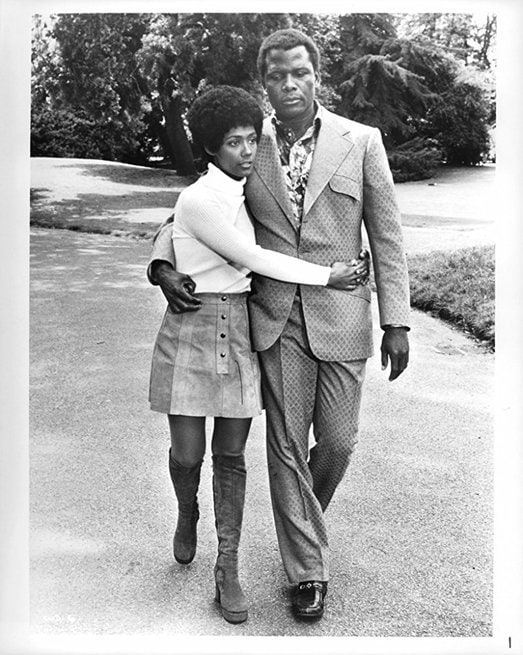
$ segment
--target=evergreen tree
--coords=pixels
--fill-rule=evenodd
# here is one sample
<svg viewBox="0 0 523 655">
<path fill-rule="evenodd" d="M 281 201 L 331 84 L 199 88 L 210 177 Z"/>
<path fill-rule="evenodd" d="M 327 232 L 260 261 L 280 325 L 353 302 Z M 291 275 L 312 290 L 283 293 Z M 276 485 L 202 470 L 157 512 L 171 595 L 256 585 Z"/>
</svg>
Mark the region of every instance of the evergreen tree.
<svg viewBox="0 0 523 655">
<path fill-rule="evenodd" d="M 381 128 L 396 180 L 429 175 L 439 157 L 448 162 L 474 164 L 483 160 L 489 144 L 487 126 L 495 120 L 495 88 L 489 67 L 494 60 L 495 18 L 489 15 L 483 23 L 463 14 L 352 14 L 178 13 L 170 14 L 62 14 L 50 18 L 34 17 L 31 145 L 33 154 L 101 158 L 145 164 L 152 153 L 165 156 L 182 176 L 195 174 L 195 156 L 185 124 L 186 110 L 197 94 L 209 86 L 226 83 L 243 87 L 255 95 L 267 111 L 256 69 L 257 52 L 262 39 L 277 28 L 293 26 L 311 35 L 322 53 L 321 84 L 317 95 L 323 105 L 348 117 Z"/>
<path fill-rule="evenodd" d="M 73 157 L 79 155 L 138 163 L 145 163 L 144 147 L 146 130 L 142 100 L 146 85 L 137 68 L 135 55 L 141 44 L 141 38 L 147 30 L 147 19 L 144 15 L 110 14 L 61 14 L 52 21 L 50 34 L 57 50 L 51 62 L 54 75 L 54 88 L 48 82 L 42 84 L 42 71 L 37 68 L 50 59 L 41 55 L 33 61 L 33 122 L 39 134 L 48 129 L 54 134 L 55 147 L 60 148 L 59 142 L 63 136 L 62 147 L 73 150 Z M 65 122 L 69 126 L 65 135 L 61 127 Z M 41 49 L 41 38 L 35 38 Z"/>
<path fill-rule="evenodd" d="M 449 21 L 452 28 L 443 29 L 440 15 L 430 15 L 430 20 L 420 21 L 424 28 L 417 39 L 399 38 L 395 28 L 399 22 L 396 16 L 379 14 L 355 14 L 340 17 L 340 30 L 344 64 L 342 70 L 343 80 L 339 85 L 341 96 L 339 111 L 351 118 L 379 127 L 382 131 L 396 179 L 406 179 L 410 176 L 429 176 L 440 159 L 452 163 L 475 164 L 481 162 L 488 150 L 489 144 L 487 127 L 488 99 L 481 88 L 470 79 L 466 85 L 460 78 L 460 72 L 464 65 L 456 56 L 448 54 L 435 40 L 451 44 L 462 43 L 465 48 L 470 33 L 464 31 L 465 19 Z M 455 128 L 447 127 L 445 116 L 452 116 Z"/>
<path fill-rule="evenodd" d="M 412 61 L 425 60 L 430 64 L 428 53 L 409 44 L 398 40 L 391 16 L 380 14 L 354 14 L 340 17 L 340 29 L 344 54 L 343 81 L 340 85 L 342 99 L 339 108 L 340 112 L 354 120 L 378 127 L 382 130 L 386 145 L 390 148 L 414 136 L 417 117 L 425 114 L 434 94 L 425 82 L 423 75 L 412 69 Z"/>
</svg>

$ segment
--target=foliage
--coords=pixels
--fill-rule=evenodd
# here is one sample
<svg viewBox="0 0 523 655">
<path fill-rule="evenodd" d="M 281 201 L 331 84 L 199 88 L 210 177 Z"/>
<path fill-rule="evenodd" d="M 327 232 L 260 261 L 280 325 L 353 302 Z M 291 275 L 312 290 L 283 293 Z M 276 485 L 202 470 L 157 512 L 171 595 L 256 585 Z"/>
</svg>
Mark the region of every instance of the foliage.
<svg viewBox="0 0 523 655">
<path fill-rule="evenodd" d="M 456 59 L 483 69 L 489 69 L 495 62 L 494 52 L 496 28 L 496 16 L 489 14 L 484 16 L 481 23 L 471 14 L 439 13 L 417 13 L 411 14 L 397 15 L 397 29 L 400 36 L 419 42 L 423 42 L 438 46 Z"/>
<path fill-rule="evenodd" d="M 463 65 L 439 46 L 428 41 L 424 32 L 420 41 L 397 37 L 392 16 L 377 14 L 344 15 L 340 18 L 341 32 L 347 39 L 345 50 L 351 54 L 345 57 L 339 112 L 357 120 L 378 127 L 382 130 L 396 181 L 427 176 L 433 167 L 435 155 L 439 152 L 444 161 L 455 164 L 474 165 L 485 159 L 490 145 L 488 131 L 489 99 L 477 80 L 463 80 Z M 462 16 L 458 23 L 457 17 L 451 25 L 469 25 Z M 450 44 L 456 34 L 464 35 L 456 28 L 455 32 L 447 34 Z M 424 25 L 434 28 L 433 21 L 427 21 Z"/>
<path fill-rule="evenodd" d="M 129 125 L 116 120 L 105 122 L 96 121 L 88 112 L 81 110 L 73 112 L 68 108 L 51 110 L 46 108 L 39 111 L 32 112 L 31 133 L 31 156 L 43 156 L 113 160 L 130 163 L 146 165 L 147 161 L 145 157 L 140 157 L 140 144 L 136 142 L 135 132 L 129 129 Z"/>
<path fill-rule="evenodd" d="M 344 113 L 354 119 L 381 128 L 390 144 L 413 136 L 412 114 L 423 114 L 432 95 L 422 82 L 421 78 L 391 59 L 388 55 L 372 54 L 363 56 L 351 64 L 346 71 L 348 78 L 341 86 Z"/>
<path fill-rule="evenodd" d="M 143 40 L 139 61 L 149 82 L 153 106 L 160 116 L 155 124 L 163 150 L 181 173 L 192 174 L 195 170 L 191 166 L 193 154 L 189 146 L 183 118 L 188 106 L 198 92 L 207 86 L 226 83 L 242 87 L 261 98 L 261 88 L 256 71 L 256 60 L 259 44 L 264 36 L 274 30 L 289 25 L 287 14 L 195 14 L 157 14 L 151 18 L 150 30 Z"/>
<path fill-rule="evenodd" d="M 353 14 L 340 17 L 340 31 L 343 39 L 343 48 L 345 52 L 344 63 L 339 80 L 341 99 L 338 109 L 341 113 L 351 118 L 380 128 L 383 132 L 386 145 L 391 148 L 414 137 L 416 133 L 416 117 L 425 115 L 430 102 L 434 97 L 434 92 L 425 79 L 424 73 L 434 65 L 432 54 L 423 48 L 397 38 L 392 16 L 381 14 Z"/>
<path fill-rule="evenodd" d="M 139 113 L 141 108 L 141 96 L 144 89 L 141 77 L 137 71 L 134 55 L 141 48 L 141 40 L 147 29 L 148 18 L 140 15 L 114 14 L 61 14 L 55 24 L 53 31 L 54 37 L 60 45 L 62 66 L 60 74 L 60 79 L 63 102 L 75 107 L 83 107 L 97 120 L 121 115 L 125 112 Z"/>
<path fill-rule="evenodd" d="M 415 137 L 409 141 L 405 142 L 388 152 L 388 159 L 395 182 L 403 182 L 424 179 L 432 177 L 437 167 L 441 160 L 441 153 L 435 142 L 431 140 L 419 137 Z"/>
<path fill-rule="evenodd" d="M 440 145 L 446 162 L 453 165 L 477 165 L 486 159 L 490 146 L 488 123 L 488 114 L 489 110 L 484 91 L 478 86 L 467 81 L 458 79 L 449 91 L 441 95 L 429 114 L 430 132 Z"/>
<path fill-rule="evenodd" d="M 392 38 L 396 38 L 396 31 L 391 14 L 348 14 L 340 16 L 340 34 L 343 44 L 344 59 L 346 66 L 368 54 L 379 54 L 383 43 Z"/>
<path fill-rule="evenodd" d="M 433 313 L 439 317 L 457 324 L 479 339 L 485 342 L 493 349 L 495 345 L 495 253 L 493 245 L 458 250 L 452 253 L 437 252 L 409 257 L 409 265 L 412 306 Z"/>
<path fill-rule="evenodd" d="M 317 96 L 327 108 L 381 129 L 397 180 L 427 175 L 437 151 L 446 161 L 471 165 L 485 158 L 488 147 L 488 127 L 495 119 L 495 89 L 489 69 L 495 34 L 495 19 L 489 16 L 482 26 L 464 14 L 375 14 L 222 13 L 124 14 L 62 14 L 52 17 L 34 16 L 32 85 L 33 153 L 96 153 L 103 158 L 138 163 L 149 160 L 151 155 L 168 160 L 181 175 L 195 174 L 194 157 L 185 123 L 185 113 L 192 100 L 204 87 L 224 83 L 240 86 L 253 93 L 268 112 L 255 66 L 258 49 L 263 37 L 276 29 L 293 25 L 313 37 L 322 54 L 322 82 Z M 52 113 L 66 121 L 62 127 Z"/>
<path fill-rule="evenodd" d="M 60 94 L 59 76 L 60 72 L 60 57 L 56 41 L 53 37 L 50 25 L 52 20 L 36 14 L 33 19 L 32 46 L 31 58 L 32 70 L 31 83 L 32 109 L 37 111 L 45 106 L 53 104 Z"/>
<path fill-rule="evenodd" d="M 141 39 L 147 28 L 147 19 L 140 15 L 102 14 L 62 14 L 45 29 L 41 18 L 33 50 L 33 85 L 32 112 L 34 129 L 40 132 L 33 140 L 34 145 L 40 144 L 33 155 L 43 150 L 56 154 L 66 151 L 78 157 L 80 152 L 97 152 L 105 159 L 142 164 L 146 159 L 146 125 L 144 118 L 146 108 L 141 100 L 146 86 L 137 70 L 134 55 L 141 46 Z M 60 146 L 60 139 L 64 132 L 59 123 L 58 117 L 63 117 L 73 133 L 66 137 L 67 146 Z M 44 149 L 42 138 L 42 126 L 50 127 L 48 143 Z M 42 47 L 42 36 L 46 33 L 53 47 Z"/>
</svg>

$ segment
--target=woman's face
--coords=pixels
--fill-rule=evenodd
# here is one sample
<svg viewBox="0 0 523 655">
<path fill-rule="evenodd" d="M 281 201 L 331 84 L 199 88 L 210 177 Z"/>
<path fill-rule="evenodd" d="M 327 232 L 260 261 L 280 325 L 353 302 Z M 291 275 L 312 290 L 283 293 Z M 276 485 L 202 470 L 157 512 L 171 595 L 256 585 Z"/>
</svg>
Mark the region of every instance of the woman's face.
<svg viewBox="0 0 523 655">
<path fill-rule="evenodd" d="M 254 159 L 257 149 L 257 135 L 253 125 L 249 126 L 241 126 L 233 128 L 226 133 L 219 149 L 214 155 L 214 163 L 228 174 L 239 178 L 248 176 L 252 172 Z"/>
</svg>

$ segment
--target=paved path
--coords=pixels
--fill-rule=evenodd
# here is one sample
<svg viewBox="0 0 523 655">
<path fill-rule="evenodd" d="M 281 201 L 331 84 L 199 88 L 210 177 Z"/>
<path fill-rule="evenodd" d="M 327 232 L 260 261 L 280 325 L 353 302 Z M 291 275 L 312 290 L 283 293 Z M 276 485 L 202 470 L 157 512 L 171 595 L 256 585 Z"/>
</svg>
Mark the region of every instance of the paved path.
<svg viewBox="0 0 523 655">
<path fill-rule="evenodd" d="M 34 192 L 33 208 L 45 203 L 45 213 L 49 215 L 49 204 L 53 206 L 61 220 L 73 223 L 81 218 L 84 224 L 89 223 L 95 231 L 103 223 L 110 223 L 115 230 L 126 231 L 140 230 L 152 232 L 171 212 L 178 192 L 187 184 L 187 180 L 176 176 L 172 171 L 151 169 L 93 160 L 33 158 L 31 162 L 31 186 Z M 441 249 L 454 249 L 474 245 L 494 243 L 495 185 L 496 166 L 487 165 L 479 167 L 442 169 L 432 179 L 395 185 L 403 220 L 406 246 L 409 254 Z"/>
<path fill-rule="evenodd" d="M 493 244 L 496 239 L 495 217 L 499 219 L 499 200 L 496 205 L 496 167 L 491 165 L 465 169 L 461 168 L 441 169 L 433 179 L 395 185 L 403 221 L 406 249 L 409 254 L 426 253 L 435 250 L 452 250 L 469 246 Z"/>
<path fill-rule="evenodd" d="M 143 274 L 150 246 L 148 241 L 36 228 L 31 234 L 31 629 L 42 635 L 92 634 L 139 636 L 145 634 L 168 636 L 179 653 L 190 636 L 487 637 L 492 631 L 492 426 L 493 358 L 455 330 L 419 312 L 413 313 L 412 364 L 402 378 L 390 385 L 380 370 L 378 356 L 371 360 L 363 406 L 360 442 L 347 476 L 328 511 L 333 571 L 325 620 L 309 626 L 295 621 L 289 612 L 286 585 L 279 558 L 270 511 L 263 439 L 264 418 L 256 419 L 248 445 L 248 487 L 241 555 L 241 574 L 250 603 L 249 621 L 233 627 L 222 619 L 213 603 L 212 569 L 216 547 L 211 501 L 209 456 L 202 477 L 202 511 L 198 557 L 186 568 L 171 561 L 171 539 L 175 510 L 166 465 L 168 438 L 165 417 L 150 412 L 146 400 L 151 349 L 164 307 L 161 293 L 148 285 Z M 208 652 L 232 652 L 232 648 L 214 639 Z"/>
</svg>

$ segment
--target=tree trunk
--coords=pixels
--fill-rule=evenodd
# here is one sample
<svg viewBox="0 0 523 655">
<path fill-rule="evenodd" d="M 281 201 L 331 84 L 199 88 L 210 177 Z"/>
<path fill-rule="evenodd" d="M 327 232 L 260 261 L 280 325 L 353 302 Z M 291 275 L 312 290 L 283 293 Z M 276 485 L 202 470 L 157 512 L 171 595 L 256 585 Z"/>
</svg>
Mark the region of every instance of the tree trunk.
<svg viewBox="0 0 523 655">
<path fill-rule="evenodd" d="M 180 94 L 176 93 L 171 84 L 165 83 L 161 96 L 161 100 L 165 123 L 165 133 L 169 144 L 170 150 L 174 155 L 175 161 L 172 162 L 176 169 L 179 175 L 188 176 L 196 175 L 196 169 L 191 147 L 184 128 L 182 117 L 182 99 Z"/>
<path fill-rule="evenodd" d="M 170 161 L 172 167 L 176 169 L 176 160 L 174 151 L 172 151 L 171 146 L 167 137 L 165 127 L 163 123 L 164 119 L 163 111 L 162 107 L 158 105 L 154 105 L 152 110 L 148 118 L 148 123 L 151 134 L 157 139 L 161 149 L 164 158 Z"/>
<path fill-rule="evenodd" d="M 486 69 L 490 69 L 491 65 L 490 61 L 488 56 L 493 35 L 495 23 L 495 16 L 488 15 L 486 20 L 486 24 L 484 30 L 479 57 L 481 63 Z"/>
</svg>

